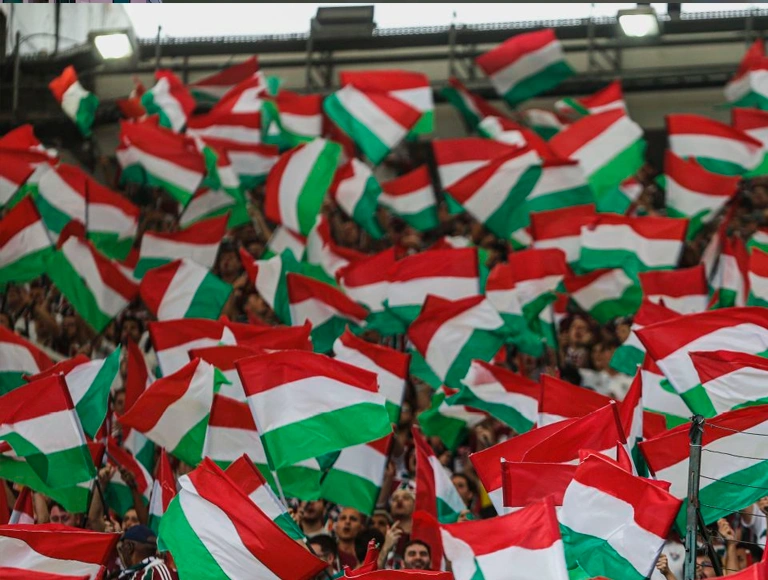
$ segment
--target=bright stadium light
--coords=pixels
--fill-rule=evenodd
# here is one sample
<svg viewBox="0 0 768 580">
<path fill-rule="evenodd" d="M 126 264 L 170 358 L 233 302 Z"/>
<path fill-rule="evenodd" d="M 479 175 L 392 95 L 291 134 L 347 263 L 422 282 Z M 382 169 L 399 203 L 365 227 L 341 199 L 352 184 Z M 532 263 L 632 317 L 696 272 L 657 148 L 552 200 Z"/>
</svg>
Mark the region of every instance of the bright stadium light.
<svg viewBox="0 0 768 580">
<path fill-rule="evenodd" d="M 625 37 L 639 39 L 639 38 L 648 39 L 658 37 L 660 33 L 659 21 L 655 10 L 649 6 L 639 6 L 633 9 L 618 10 L 617 17 L 620 31 Z"/>
<path fill-rule="evenodd" d="M 136 55 L 137 49 L 137 45 L 131 30 L 122 29 L 120 30 L 104 30 L 91 32 L 89 36 L 92 44 L 101 60 L 106 61 L 122 61 L 130 59 Z"/>
</svg>

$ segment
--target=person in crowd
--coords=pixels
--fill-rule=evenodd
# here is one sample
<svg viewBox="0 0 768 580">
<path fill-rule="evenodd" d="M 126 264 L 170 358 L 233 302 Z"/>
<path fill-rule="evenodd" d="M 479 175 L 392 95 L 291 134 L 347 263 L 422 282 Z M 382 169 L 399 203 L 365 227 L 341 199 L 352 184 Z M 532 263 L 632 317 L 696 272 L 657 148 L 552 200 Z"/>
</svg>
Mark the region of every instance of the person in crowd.
<svg viewBox="0 0 768 580">
<path fill-rule="evenodd" d="M 325 526 L 325 514 L 326 504 L 325 500 L 319 500 L 302 502 L 299 508 L 299 524 L 302 531 L 308 538 L 323 534 L 328 535 L 328 532 Z"/>
<path fill-rule="evenodd" d="M 57 502 L 53 502 L 48 512 L 49 513 L 48 520 L 50 523 L 73 527 L 82 527 L 82 522 L 83 514 L 78 514 L 70 512 L 60 504 Z"/>
<path fill-rule="evenodd" d="M 431 550 L 429 545 L 420 540 L 410 540 L 405 546 L 403 560 L 403 569 L 424 570 L 429 570 L 431 567 Z"/>
<path fill-rule="evenodd" d="M 384 536 L 394 521 L 388 511 L 384 509 L 376 509 L 369 520 L 369 529 L 374 528 Z"/>
<path fill-rule="evenodd" d="M 322 579 L 326 580 L 336 574 L 343 569 L 340 564 L 338 550 L 336 540 L 331 536 L 324 534 L 319 534 L 309 538 L 307 543 L 312 552 L 319 558 L 327 563 L 327 567 L 325 571 L 317 575 L 318 580 Z"/>
<path fill-rule="evenodd" d="M 451 479 L 459 494 L 459 495 L 468 509 L 471 509 L 475 498 L 477 495 L 477 484 L 469 476 L 464 473 L 454 473 Z"/>
<path fill-rule="evenodd" d="M 355 553 L 355 540 L 363 527 L 363 517 L 361 513 L 354 508 L 348 507 L 343 507 L 334 525 L 335 536 L 337 541 L 339 560 L 342 567 L 347 566 L 353 569 L 358 566 L 358 560 Z"/>
<path fill-rule="evenodd" d="M 149 527 L 140 524 L 129 527 L 122 535 L 118 547 L 118 552 L 124 568 L 115 578 L 119 580 L 177 580 L 178 576 L 167 566 L 163 560 L 157 557 L 157 538 L 155 534 Z"/>
</svg>

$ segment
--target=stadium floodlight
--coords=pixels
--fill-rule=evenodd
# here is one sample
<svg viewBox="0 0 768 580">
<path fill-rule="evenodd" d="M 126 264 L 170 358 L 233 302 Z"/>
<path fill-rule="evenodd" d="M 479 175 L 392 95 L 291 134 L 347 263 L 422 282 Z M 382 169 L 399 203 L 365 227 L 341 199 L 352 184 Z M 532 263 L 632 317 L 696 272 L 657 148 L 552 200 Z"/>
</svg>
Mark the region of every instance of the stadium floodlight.
<svg viewBox="0 0 768 580">
<path fill-rule="evenodd" d="M 658 17 L 655 10 L 650 6 L 638 6 L 638 8 L 619 10 L 617 16 L 620 33 L 627 38 L 640 39 L 650 39 L 657 38 L 660 34 L 660 29 Z"/>
<path fill-rule="evenodd" d="M 100 58 L 105 61 L 113 61 L 130 59 L 137 53 L 137 46 L 132 31 L 126 29 L 124 30 L 119 30 L 97 31 L 90 33 L 90 40 Z"/>
</svg>

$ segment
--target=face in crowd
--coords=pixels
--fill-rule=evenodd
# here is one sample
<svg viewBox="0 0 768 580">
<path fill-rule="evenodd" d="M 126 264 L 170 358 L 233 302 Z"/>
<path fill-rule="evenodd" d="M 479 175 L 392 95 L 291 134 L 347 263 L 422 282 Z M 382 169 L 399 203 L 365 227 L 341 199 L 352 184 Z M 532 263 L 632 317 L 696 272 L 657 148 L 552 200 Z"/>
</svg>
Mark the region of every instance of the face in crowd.
<svg viewBox="0 0 768 580">
<path fill-rule="evenodd" d="M 413 543 L 406 548 L 404 552 L 404 569 L 427 570 L 431 568 L 431 559 L 429 550 L 426 545 L 419 543 Z"/>
</svg>

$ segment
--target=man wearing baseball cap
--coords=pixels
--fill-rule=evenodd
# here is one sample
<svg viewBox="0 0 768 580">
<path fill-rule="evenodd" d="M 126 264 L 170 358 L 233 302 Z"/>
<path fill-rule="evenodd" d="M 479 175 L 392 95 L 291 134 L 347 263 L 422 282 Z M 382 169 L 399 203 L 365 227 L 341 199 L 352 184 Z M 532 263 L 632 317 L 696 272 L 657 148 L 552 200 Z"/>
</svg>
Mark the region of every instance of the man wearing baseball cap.
<svg viewBox="0 0 768 580">
<path fill-rule="evenodd" d="M 169 569 L 163 560 L 157 557 L 157 537 L 151 529 L 144 525 L 136 525 L 131 527 L 124 532 L 118 545 L 118 552 L 125 569 L 117 576 L 118 580 L 178 580 L 177 574 Z"/>
</svg>

